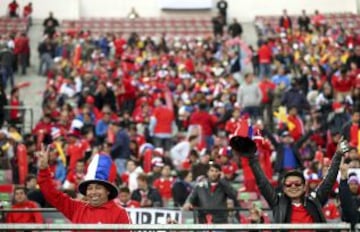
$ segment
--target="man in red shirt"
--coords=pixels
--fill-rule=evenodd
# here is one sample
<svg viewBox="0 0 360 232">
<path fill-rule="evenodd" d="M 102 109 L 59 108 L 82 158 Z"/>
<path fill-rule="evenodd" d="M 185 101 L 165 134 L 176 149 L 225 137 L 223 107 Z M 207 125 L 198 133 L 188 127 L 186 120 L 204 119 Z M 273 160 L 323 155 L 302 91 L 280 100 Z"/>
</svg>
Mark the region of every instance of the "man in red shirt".
<svg viewBox="0 0 360 232">
<path fill-rule="evenodd" d="M 12 213 L 8 213 L 6 216 L 6 223 L 43 223 L 44 221 L 41 213 L 39 212 L 16 212 Z M 15 203 L 12 205 L 12 209 L 35 209 L 40 207 L 35 202 L 28 200 L 25 191 L 25 187 L 21 186 L 17 186 L 14 191 L 14 199 Z"/>
<path fill-rule="evenodd" d="M 259 74 L 260 78 L 269 77 L 270 77 L 271 73 L 271 72 L 272 52 L 267 40 L 265 40 L 260 47 L 258 51 L 259 63 L 260 64 L 259 69 Z"/>
<path fill-rule="evenodd" d="M 79 188 L 80 193 L 85 196 L 85 201 L 76 200 L 61 192 L 56 189 L 51 179 L 51 175 L 48 164 L 48 153 L 43 147 L 40 153 L 39 151 L 39 161 L 38 166 L 39 170 L 38 177 L 38 181 L 41 191 L 48 202 L 62 213 L 73 223 L 102 224 L 130 224 L 131 222 L 129 216 L 124 208 L 117 204 L 114 200 L 118 195 L 118 190 L 108 179 L 110 168 L 112 161 L 109 156 L 99 155 L 95 155 L 89 165 L 87 174 L 85 178 L 86 180 L 80 183 Z"/>
<path fill-rule="evenodd" d="M 172 194 L 171 187 L 175 181 L 176 180 L 172 177 L 171 176 L 171 169 L 169 165 L 164 165 L 161 171 L 161 176 L 155 180 L 153 184 L 154 188 L 158 190 L 165 204 L 170 200 L 172 199 Z"/>
<path fill-rule="evenodd" d="M 127 208 L 140 208 L 140 202 L 136 201 L 131 199 L 130 191 L 128 187 L 124 186 L 119 189 L 119 196 L 116 200 L 122 207 Z"/>
<path fill-rule="evenodd" d="M 207 110 L 207 104 L 205 103 L 200 103 L 199 106 L 199 110 L 194 112 L 190 117 L 190 125 L 200 125 L 201 129 L 201 138 L 205 140 L 204 141 L 208 150 L 212 150 L 211 149 L 214 144 L 213 131 L 215 128 L 217 122 L 217 118 L 216 117 L 211 115 Z"/>
<path fill-rule="evenodd" d="M 26 69 L 28 65 L 28 61 L 30 53 L 30 49 L 29 40 L 25 33 L 23 32 L 21 33 L 19 33 L 14 42 L 15 46 L 14 49 L 14 53 L 18 60 L 19 64 L 21 68 L 21 73 L 22 75 L 26 75 Z"/>
<path fill-rule="evenodd" d="M 353 87 L 354 83 L 354 79 L 352 78 L 348 75 L 348 71 L 346 67 L 342 67 L 340 71 L 334 74 L 331 79 L 331 83 L 333 87 L 335 93 L 337 97 L 340 97 L 339 101 L 340 100 L 344 100 L 347 95 L 349 95 Z"/>
<path fill-rule="evenodd" d="M 8 9 L 9 17 L 13 18 L 18 17 L 17 11 L 19 6 L 17 2 L 15 1 L 17 0 L 13 0 L 10 4 L 9 2 Z"/>
<path fill-rule="evenodd" d="M 264 117 L 265 125 L 271 130 L 272 130 L 274 122 L 273 121 L 272 113 L 273 111 L 272 107 L 273 97 L 276 86 L 270 79 L 269 76 L 265 75 L 261 81 L 259 82 L 259 86 L 261 93 L 262 98 L 261 103 L 261 110 L 262 114 Z"/>
<path fill-rule="evenodd" d="M 23 11 L 23 16 L 24 18 L 28 18 L 31 17 L 32 11 L 33 11 L 32 4 L 30 1 L 28 4 L 24 6 Z"/>
<path fill-rule="evenodd" d="M 172 142 L 173 132 L 175 125 L 175 121 L 174 114 L 173 110 L 168 108 L 164 99 L 162 98 L 155 101 L 156 108 L 154 109 L 153 114 L 150 120 L 150 133 L 153 137 L 154 141 L 154 145 L 157 147 L 163 147 L 165 151 L 169 151 L 172 146 Z"/>
</svg>

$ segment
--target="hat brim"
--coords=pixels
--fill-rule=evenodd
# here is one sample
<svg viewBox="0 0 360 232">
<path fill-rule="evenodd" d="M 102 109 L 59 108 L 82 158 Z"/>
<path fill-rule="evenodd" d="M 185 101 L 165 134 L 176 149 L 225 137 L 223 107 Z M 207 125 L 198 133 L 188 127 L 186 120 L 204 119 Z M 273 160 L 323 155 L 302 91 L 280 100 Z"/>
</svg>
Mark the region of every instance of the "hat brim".
<svg viewBox="0 0 360 232">
<path fill-rule="evenodd" d="M 111 200 L 115 199 L 118 195 L 118 190 L 114 185 L 107 181 L 101 180 L 86 180 L 82 182 L 81 182 L 78 187 L 79 192 L 83 195 L 86 196 L 86 192 L 88 185 L 94 183 L 102 185 L 109 191 L 109 194 L 108 199 Z"/>
</svg>

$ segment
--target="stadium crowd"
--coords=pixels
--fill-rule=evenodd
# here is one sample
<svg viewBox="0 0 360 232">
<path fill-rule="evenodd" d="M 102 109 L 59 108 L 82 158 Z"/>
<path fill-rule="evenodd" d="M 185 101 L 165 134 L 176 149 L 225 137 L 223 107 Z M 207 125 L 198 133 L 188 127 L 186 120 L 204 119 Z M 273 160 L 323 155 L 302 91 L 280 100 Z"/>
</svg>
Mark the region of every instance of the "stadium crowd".
<svg viewBox="0 0 360 232">
<path fill-rule="evenodd" d="M 228 223 L 227 207 L 244 207 L 239 200 L 240 194 L 248 192 L 260 194 L 248 159 L 244 157 L 236 158 L 228 145 L 233 135 L 248 137 L 258 141 L 256 154 L 266 178 L 275 189 L 282 189 L 282 177 L 287 178 L 287 171 L 297 169 L 302 171 L 308 194 L 315 190 L 328 173 L 333 158 L 339 162 L 335 155 L 340 138 L 345 137 L 351 147 L 340 167 L 343 181 L 337 180 L 329 194 L 321 198 L 323 214 L 328 221 L 358 222 L 356 210 L 346 214 L 340 212 L 339 190 L 353 197 L 358 207 L 360 178 L 356 173 L 360 166 L 360 38 L 354 31 L 343 28 L 341 24 L 330 25 L 318 11 L 312 19 L 304 12 L 295 28 L 285 10 L 278 27 L 272 28 L 265 21 L 257 25 L 259 36 L 257 48 L 248 45 L 237 35 L 228 34 L 195 38 L 173 37 L 165 34 L 159 37 L 146 37 L 134 33 L 130 35 L 108 33 L 102 34 L 75 30 L 55 31 L 59 23 L 51 16 L 39 47 L 40 63 L 39 74 L 47 78 L 46 88 L 43 94 L 42 117 L 30 134 L 24 134 L 14 125 L 0 131 L 1 165 L 12 168 L 14 184 L 24 185 L 14 189 L 14 207 L 36 207 L 32 201 L 43 207 L 49 206 L 37 184 L 37 153 L 45 143 L 49 148 L 49 164 L 54 184 L 74 198 L 87 200 L 77 189 L 85 177 L 88 164 L 95 155 L 110 156 L 113 161 L 108 180 L 119 187 L 118 203 L 125 207 L 181 207 L 185 209 L 201 208 L 224 209 L 223 211 L 203 211 L 199 213 L 199 223 Z M 248 216 L 234 214 L 235 218 L 243 223 L 258 223 L 268 220 L 258 206 L 250 205 Z M 11 104 L 18 104 L 18 88 L 11 90 Z M 19 113 L 12 110 L 9 117 L 17 122 Z M 2 90 L 2 106 L 7 105 L 6 96 Z M 14 223 L 14 217 L 10 213 L 6 220 Z M 243 183 L 240 189 L 235 189 L 233 183 Z M 346 172 L 348 167 L 353 171 L 348 179 Z M 43 222 L 35 214 L 33 222 Z M 211 194 L 204 194 L 202 186 L 206 187 Z"/>
</svg>

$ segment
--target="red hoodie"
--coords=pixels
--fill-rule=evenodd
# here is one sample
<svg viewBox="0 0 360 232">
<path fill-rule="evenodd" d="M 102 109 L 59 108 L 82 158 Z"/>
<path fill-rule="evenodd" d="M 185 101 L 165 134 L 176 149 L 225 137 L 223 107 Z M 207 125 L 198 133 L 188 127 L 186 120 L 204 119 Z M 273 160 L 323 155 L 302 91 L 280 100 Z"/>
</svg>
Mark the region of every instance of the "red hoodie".
<svg viewBox="0 0 360 232">
<path fill-rule="evenodd" d="M 39 212 L 18 212 L 14 213 L 8 213 L 6 216 L 6 223 L 43 223 L 44 221 L 41 213 Z M 34 202 L 29 200 L 22 203 L 14 204 L 11 209 L 30 209 L 39 208 L 39 206 Z"/>
<path fill-rule="evenodd" d="M 111 200 L 102 205 L 98 207 L 94 207 L 90 205 L 86 202 L 73 199 L 64 193 L 61 192 L 56 189 L 51 179 L 51 174 L 49 169 L 39 170 L 38 178 L 38 182 L 42 193 L 47 201 L 61 212 L 73 223 L 103 224 L 130 224 L 131 222 L 126 210 Z"/>
<path fill-rule="evenodd" d="M 201 126 L 202 130 L 202 134 L 206 136 L 210 136 L 213 134 L 213 130 L 215 126 L 217 119 L 209 114 L 208 112 L 204 111 L 197 111 L 193 113 L 190 118 L 190 124 L 199 125 Z"/>
</svg>

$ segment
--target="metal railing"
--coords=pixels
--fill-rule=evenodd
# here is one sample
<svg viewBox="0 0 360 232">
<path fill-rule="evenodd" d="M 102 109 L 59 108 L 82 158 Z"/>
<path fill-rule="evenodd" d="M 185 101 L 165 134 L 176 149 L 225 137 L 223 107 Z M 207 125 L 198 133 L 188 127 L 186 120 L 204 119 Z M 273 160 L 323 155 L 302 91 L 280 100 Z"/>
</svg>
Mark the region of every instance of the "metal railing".
<svg viewBox="0 0 360 232">
<path fill-rule="evenodd" d="M 31 132 L 33 128 L 34 122 L 34 115 L 33 108 L 26 106 L 4 106 L 4 110 L 5 110 L 7 115 L 9 115 L 10 111 L 13 110 L 19 110 L 21 113 L 21 120 L 22 122 L 17 125 L 14 126 L 18 126 L 16 127 L 21 128 L 22 131 Z M 25 113 L 29 111 L 29 119 L 27 119 L 27 113 Z"/>
<path fill-rule="evenodd" d="M 350 231 L 350 224 L 343 223 L 335 224 L 330 224 L 324 223 L 322 224 L 186 224 L 188 225 L 180 224 L 148 224 L 144 225 L 134 224 L 62 224 L 0 224 L 0 231 L 19 230 L 36 230 L 41 231 L 48 230 L 53 231 L 55 230 L 59 231 L 72 230 L 80 231 L 84 230 L 99 231 L 99 230 L 103 231 L 107 230 L 112 231 L 120 230 L 135 231 L 225 231 L 244 231 L 267 230 L 275 231 L 276 230 L 295 230 L 299 231 L 303 230 L 330 231 L 344 231 L 342 230 Z"/>
</svg>

